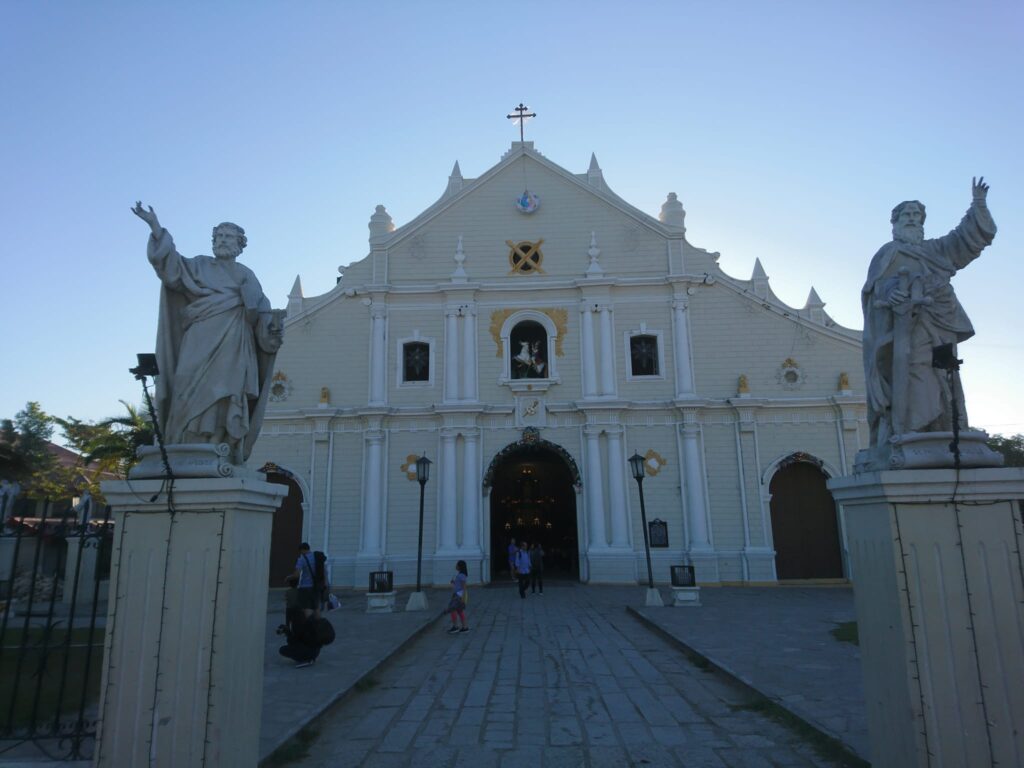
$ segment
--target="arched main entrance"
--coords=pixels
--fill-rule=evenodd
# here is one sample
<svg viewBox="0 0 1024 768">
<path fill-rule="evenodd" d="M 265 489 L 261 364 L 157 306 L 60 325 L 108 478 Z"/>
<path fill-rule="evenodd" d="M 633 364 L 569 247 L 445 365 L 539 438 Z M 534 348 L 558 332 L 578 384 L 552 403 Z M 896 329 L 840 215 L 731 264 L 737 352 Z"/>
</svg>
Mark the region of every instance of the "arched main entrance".
<svg viewBox="0 0 1024 768">
<path fill-rule="evenodd" d="M 580 482 L 575 464 L 564 450 L 527 432 L 522 440 L 507 447 L 495 457 L 485 477 L 485 485 L 490 485 L 490 538 L 491 580 L 510 579 L 507 549 L 512 538 L 517 541 L 540 542 L 545 552 L 544 571 L 546 577 L 579 580 L 579 536 L 577 526 L 575 486 Z"/>
<path fill-rule="evenodd" d="M 774 547 L 776 554 L 776 573 L 778 579 L 843 578 L 838 522 L 835 501 L 826 486 L 827 477 L 817 462 L 794 456 L 782 462 L 770 482 L 769 489 L 771 496 L 770 507 Z"/>
<path fill-rule="evenodd" d="M 303 495 L 300 486 L 287 472 L 272 465 L 267 465 L 259 471 L 266 472 L 268 482 L 286 485 L 288 489 L 288 494 L 273 515 L 270 555 L 269 587 L 280 587 L 284 585 L 284 579 L 294 571 L 298 549 L 302 539 L 303 513 L 302 507 Z"/>
</svg>

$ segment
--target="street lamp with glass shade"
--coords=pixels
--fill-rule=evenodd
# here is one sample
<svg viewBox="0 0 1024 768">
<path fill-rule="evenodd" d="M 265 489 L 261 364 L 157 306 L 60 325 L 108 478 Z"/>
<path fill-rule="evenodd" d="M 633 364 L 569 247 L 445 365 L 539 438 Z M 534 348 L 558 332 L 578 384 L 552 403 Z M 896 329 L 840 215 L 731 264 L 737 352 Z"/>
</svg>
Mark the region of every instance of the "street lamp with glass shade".
<svg viewBox="0 0 1024 768">
<path fill-rule="evenodd" d="M 660 593 L 654 586 L 647 521 L 642 484 L 646 470 L 646 461 L 644 457 L 635 452 L 628 460 L 631 472 L 638 485 L 645 550 L 648 575 L 648 587 L 646 593 L 645 606 L 650 607 L 659 607 L 664 605 Z"/>
<path fill-rule="evenodd" d="M 416 477 L 420 487 L 419 504 L 419 520 L 416 589 L 410 596 L 406 607 L 406 611 L 423 610 L 429 609 L 426 595 L 421 588 L 423 532 L 424 508 L 424 494 L 425 486 L 429 479 L 431 462 L 426 456 L 420 456 L 416 461 Z"/>
</svg>

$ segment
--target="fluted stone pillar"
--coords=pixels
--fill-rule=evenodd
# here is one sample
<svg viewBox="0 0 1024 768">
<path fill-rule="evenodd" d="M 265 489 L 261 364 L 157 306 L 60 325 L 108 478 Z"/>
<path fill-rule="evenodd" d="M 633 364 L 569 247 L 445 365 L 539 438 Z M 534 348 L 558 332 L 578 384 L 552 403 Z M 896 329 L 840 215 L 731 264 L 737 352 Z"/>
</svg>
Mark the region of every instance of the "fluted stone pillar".
<svg viewBox="0 0 1024 768">
<path fill-rule="evenodd" d="M 459 369 L 459 338 L 458 311 L 457 307 L 450 306 L 445 308 L 445 355 L 444 398 L 445 402 L 453 402 L 459 399 L 460 380 Z"/>
<path fill-rule="evenodd" d="M 627 466 L 622 443 L 623 428 L 619 427 L 606 430 L 608 441 L 608 462 L 607 473 L 610 499 L 609 500 L 611 528 L 611 547 L 629 547 L 629 520 L 624 479 Z"/>
<path fill-rule="evenodd" d="M 594 398 L 597 393 L 597 380 L 596 351 L 594 339 L 593 318 L 593 313 L 589 306 L 581 309 L 582 362 L 583 398 Z"/>
<path fill-rule="evenodd" d="M 371 343 L 370 366 L 370 390 L 369 405 L 384 405 L 386 400 L 386 306 L 374 303 L 371 307 Z"/>
<path fill-rule="evenodd" d="M 675 388 L 677 397 L 693 396 L 695 389 L 690 346 L 690 339 L 688 319 L 688 303 L 682 299 L 676 299 L 673 303 L 674 333 L 674 354 L 676 381 Z"/>
<path fill-rule="evenodd" d="M 687 521 L 691 550 L 711 550 L 707 521 L 707 506 L 704 488 L 704 478 L 699 426 L 695 424 L 687 424 L 680 427 L 683 450 L 684 482 L 688 520 Z"/>
<path fill-rule="evenodd" d="M 365 434 L 365 465 L 362 507 L 363 511 L 361 548 L 359 555 L 365 557 L 378 557 L 382 554 L 383 490 L 383 451 L 385 435 L 382 430 L 371 430 Z"/>
<path fill-rule="evenodd" d="M 441 479 L 439 521 L 438 551 L 448 553 L 456 550 L 456 519 L 457 489 L 456 440 L 457 434 L 452 430 L 444 429 L 441 433 L 441 442 L 440 473 Z"/>
<path fill-rule="evenodd" d="M 476 327 L 476 313 L 474 308 L 467 308 L 462 318 L 463 331 L 462 336 L 462 382 L 461 399 L 469 401 L 477 401 L 477 350 Z"/>
<path fill-rule="evenodd" d="M 478 451 L 478 434 L 475 429 L 464 433 L 464 450 L 462 480 L 463 513 L 462 540 L 462 549 L 474 554 L 480 554 L 480 505 L 482 493 Z"/>
<path fill-rule="evenodd" d="M 585 427 L 587 471 L 585 480 L 586 484 L 589 537 L 589 546 L 591 550 L 607 548 L 604 496 L 603 488 L 600 445 L 599 441 L 601 429 L 597 427 Z"/>
<path fill-rule="evenodd" d="M 614 370 L 614 349 L 613 326 L 610 306 L 604 305 L 600 310 L 601 345 L 600 386 L 600 394 L 610 396 L 616 394 Z"/>
</svg>

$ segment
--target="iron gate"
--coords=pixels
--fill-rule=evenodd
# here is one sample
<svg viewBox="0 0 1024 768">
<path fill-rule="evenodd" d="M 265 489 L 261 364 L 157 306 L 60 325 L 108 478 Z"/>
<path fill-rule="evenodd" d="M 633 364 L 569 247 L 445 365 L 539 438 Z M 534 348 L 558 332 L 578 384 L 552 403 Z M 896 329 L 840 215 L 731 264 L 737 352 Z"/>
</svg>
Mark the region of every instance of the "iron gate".
<svg viewBox="0 0 1024 768">
<path fill-rule="evenodd" d="M 0 757 L 66 760 L 91 758 L 95 744 L 106 613 L 106 588 L 109 582 L 113 522 L 109 505 L 98 518 L 68 506 L 23 499 L 12 502 L 2 499 L 11 509 L 0 509 L 0 601 Z"/>
</svg>

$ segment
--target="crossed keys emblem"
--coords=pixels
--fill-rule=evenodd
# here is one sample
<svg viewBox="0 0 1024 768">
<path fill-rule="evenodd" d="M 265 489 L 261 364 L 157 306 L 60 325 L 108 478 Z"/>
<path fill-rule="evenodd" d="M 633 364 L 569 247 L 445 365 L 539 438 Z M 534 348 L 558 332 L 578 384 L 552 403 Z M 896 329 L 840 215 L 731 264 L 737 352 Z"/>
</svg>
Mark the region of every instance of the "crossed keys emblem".
<svg viewBox="0 0 1024 768">
<path fill-rule="evenodd" d="M 544 274 L 544 270 L 540 266 L 543 256 L 540 247 L 544 240 L 540 239 L 534 243 L 523 241 L 516 243 L 506 239 L 506 244 L 510 247 L 509 260 L 512 270 L 509 274 L 531 274 L 535 272 Z"/>
</svg>

